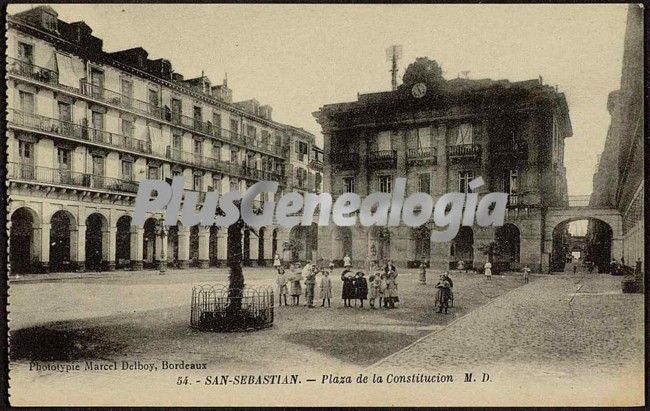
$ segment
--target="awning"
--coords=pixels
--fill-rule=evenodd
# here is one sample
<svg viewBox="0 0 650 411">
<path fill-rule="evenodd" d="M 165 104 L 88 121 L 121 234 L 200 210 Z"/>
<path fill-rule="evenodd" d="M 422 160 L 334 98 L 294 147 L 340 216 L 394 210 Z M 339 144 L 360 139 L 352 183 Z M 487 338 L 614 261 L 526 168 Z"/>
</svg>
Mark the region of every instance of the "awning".
<svg viewBox="0 0 650 411">
<path fill-rule="evenodd" d="M 73 65 L 72 59 L 70 56 L 57 52 L 55 54 L 58 68 L 59 78 L 59 83 L 65 86 L 75 88 L 79 88 L 80 84 L 80 76 L 75 72 L 75 68 Z"/>
</svg>

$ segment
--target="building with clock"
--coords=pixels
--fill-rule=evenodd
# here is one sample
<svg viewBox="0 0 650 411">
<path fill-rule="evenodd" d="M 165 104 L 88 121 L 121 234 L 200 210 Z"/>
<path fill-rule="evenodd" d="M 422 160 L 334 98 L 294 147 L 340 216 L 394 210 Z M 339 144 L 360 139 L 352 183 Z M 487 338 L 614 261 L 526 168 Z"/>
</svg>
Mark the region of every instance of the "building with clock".
<svg viewBox="0 0 650 411">
<path fill-rule="evenodd" d="M 185 176 L 185 189 L 199 192 L 199 199 L 208 191 L 242 191 L 259 180 L 279 181 L 282 191 L 314 191 L 323 161 L 310 132 L 272 120 L 272 107 L 250 100 L 233 103 L 232 91 L 225 82 L 214 85 L 206 75 L 188 79 L 173 70 L 171 62 L 163 58 L 153 59 L 140 47 L 110 52 L 104 51 L 102 42 L 84 22 L 63 22 L 52 7 L 40 6 L 8 17 L 7 46 L 7 173 L 9 204 L 10 261 L 12 273 L 22 272 L 155 267 L 163 260 L 177 267 L 220 265 L 227 260 L 227 232 L 213 227 L 161 227 L 158 215 L 151 214 L 142 228 L 130 224 L 139 180 L 148 179 L 168 179 L 178 175 Z M 253 233 L 248 230 L 244 233 L 244 259 L 247 264 L 270 264 L 273 255 L 289 240 L 289 232 L 272 225 Z"/>
<path fill-rule="evenodd" d="M 399 265 L 412 266 L 423 260 L 429 260 L 432 267 L 443 269 L 455 268 L 461 260 L 464 266 L 482 266 L 486 258 L 485 252 L 496 243 L 502 251 L 494 257 L 496 265 L 516 269 L 527 263 L 534 270 L 548 270 L 551 258 L 547 245 L 551 239 L 545 237 L 545 210 L 550 207 L 564 207 L 568 202 L 564 163 L 564 139 L 573 135 L 565 96 L 553 87 L 543 84 L 541 78 L 527 81 L 444 79 L 437 62 L 420 57 L 406 69 L 401 85 L 392 91 L 358 95 L 358 101 L 325 105 L 313 114 L 322 127 L 324 139 L 324 190 L 335 196 L 344 192 L 355 192 L 363 197 L 373 192 L 391 192 L 395 177 L 407 177 L 407 195 L 416 192 L 430 193 L 434 198 L 448 192 L 468 192 L 468 182 L 481 175 L 486 183 L 478 192 L 504 191 L 510 194 L 505 225 L 498 228 L 462 227 L 452 243 L 430 243 L 430 231 L 435 228 L 432 221 L 418 228 L 399 227 L 321 227 L 319 251 L 325 257 L 339 262 L 347 253 L 356 265 L 362 264 L 369 254 L 375 260 L 391 259 Z"/>
</svg>

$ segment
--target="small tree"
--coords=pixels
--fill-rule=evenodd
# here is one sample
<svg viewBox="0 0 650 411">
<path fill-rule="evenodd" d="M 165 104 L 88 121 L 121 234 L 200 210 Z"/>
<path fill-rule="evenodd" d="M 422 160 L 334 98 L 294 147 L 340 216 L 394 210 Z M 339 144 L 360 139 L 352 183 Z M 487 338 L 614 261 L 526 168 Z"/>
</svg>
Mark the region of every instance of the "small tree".
<svg viewBox="0 0 650 411">
<path fill-rule="evenodd" d="M 404 73 L 403 78 L 403 83 L 408 85 L 420 82 L 424 83 L 432 90 L 440 90 L 444 88 L 446 81 L 443 77 L 441 68 L 437 62 L 426 57 L 418 57 L 413 63 L 409 64 Z"/>
</svg>

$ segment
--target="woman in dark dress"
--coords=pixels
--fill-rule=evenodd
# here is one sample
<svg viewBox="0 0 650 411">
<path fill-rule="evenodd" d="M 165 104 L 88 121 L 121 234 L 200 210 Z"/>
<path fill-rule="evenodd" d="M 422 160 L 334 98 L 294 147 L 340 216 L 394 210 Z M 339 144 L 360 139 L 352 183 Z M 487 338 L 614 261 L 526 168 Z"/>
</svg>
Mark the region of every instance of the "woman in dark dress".
<svg viewBox="0 0 650 411">
<path fill-rule="evenodd" d="M 341 275 L 341 280 L 343 281 L 342 294 L 342 298 L 344 301 L 344 307 L 351 307 L 351 300 L 356 298 L 355 286 L 354 275 L 351 270 L 345 269 Z"/>
<path fill-rule="evenodd" d="M 363 272 L 360 271 L 356 273 L 355 285 L 356 297 L 360 302 L 360 307 L 363 308 L 364 304 L 364 300 L 366 300 L 368 296 L 368 284 Z"/>
<path fill-rule="evenodd" d="M 436 285 L 437 290 L 438 289 L 435 300 L 435 306 L 438 307 L 438 313 L 442 313 L 444 308 L 444 313 L 447 314 L 451 292 L 451 287 L 448 278 L 442 275 L 439 281 Z"/>
</svg>

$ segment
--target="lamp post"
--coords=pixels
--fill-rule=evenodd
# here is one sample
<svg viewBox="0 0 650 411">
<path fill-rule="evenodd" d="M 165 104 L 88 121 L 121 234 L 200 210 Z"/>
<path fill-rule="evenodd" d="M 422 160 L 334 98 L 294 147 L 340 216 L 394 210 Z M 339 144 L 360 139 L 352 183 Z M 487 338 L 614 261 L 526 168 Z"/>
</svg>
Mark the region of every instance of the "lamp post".
<svg viewBox="0 0 650 411">
<path fill-rule="evenodd" d="M 164 242 L 166 238 L 166 232 L 164 222 L 164 218 L 161 217 L 158 221 L 158 233 L 160 237 L 161 241 L 160 259 L 159 266 L 159 274 L 162 275 L 166 272 L 166 258 Z"/>
</svg>

